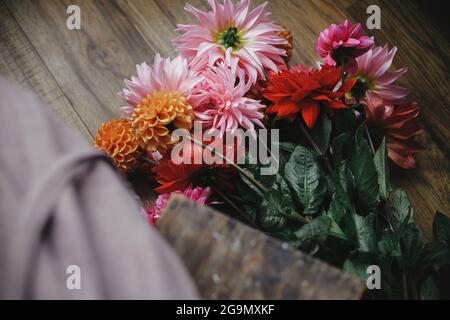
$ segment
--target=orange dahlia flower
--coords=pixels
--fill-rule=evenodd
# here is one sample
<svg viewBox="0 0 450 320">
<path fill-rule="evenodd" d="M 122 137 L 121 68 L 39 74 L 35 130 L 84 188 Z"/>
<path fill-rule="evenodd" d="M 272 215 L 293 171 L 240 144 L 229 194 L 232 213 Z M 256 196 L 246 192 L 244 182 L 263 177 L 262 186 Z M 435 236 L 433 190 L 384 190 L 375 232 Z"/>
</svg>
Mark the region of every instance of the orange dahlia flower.
<svg viewBox="0 0 450 320">
<path fill-rule="evenodd" d="M 284 57 L 285 62 L 288 62 L 292 56 L 293 50 L 293 37 L 292 32 L 288 29 L 286 27 L 282 26 L 282 30 L 277 33 L 279 36 L 287 41 L 287 43 L 282 45 L 278 45 L 277 47 L 285 50 L 287 55 L 288 56 Z"/>
<path fill-rule="evenodd" d="M 117 168 L 121 171 L 125 173 L 131 172 L 138 165 L 141 154 L 136 135 L 129 121 L 125 119 L 114 119 L 110 121 L 103 123 L 98 132 L 93 146 L 103 151 L 110 156 Z"/>
<path fill-rule="evenodd" d="M 182 95 L 175 91 L 159 91 L 147 95 L 135 108 L 130 118 L 131 123 L 136 132 L 140 146 L 148 152 L 146 153 L 152 153 L 157 151 L 164 155 L 177 141 L 173 139 L 169 129 L 169 125 L 175 128 L 182 128 L 187 130 L 191 129 L 194 116 L 192 107 Z"/>
</svg>

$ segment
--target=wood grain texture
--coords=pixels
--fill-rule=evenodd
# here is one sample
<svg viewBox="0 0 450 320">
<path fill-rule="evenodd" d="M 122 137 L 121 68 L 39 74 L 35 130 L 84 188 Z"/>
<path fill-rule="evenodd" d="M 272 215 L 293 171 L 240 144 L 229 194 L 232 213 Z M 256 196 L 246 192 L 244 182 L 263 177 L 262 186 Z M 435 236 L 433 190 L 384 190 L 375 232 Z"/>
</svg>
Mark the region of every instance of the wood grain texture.
<svg viewBox="0 0 450 320">
<path fill-rule="evenodd" d="M 31 90 L 46 103 L 70 126 L 77 129 L 87 138 L 91 138 L 92 136 L 75 109 L 63 92 L 31 43 L 3 2 L 0 2 L 0 74 L 17 83 Z"/>
<path fill-rule="evenodd" d="M 365 289 L 361 282 L 318 260 L 310 257 L 262 233 L 205 206 L 200 206 L 181 197 L 175 197 L 169 202 L 165 215 L 157 222 L 157 228 L 180 256 L 193 276 L 203 297 L 207 299 L 359 299 Z"/>
<path fill-rule="evenodd" d="M 66 0 L 33 1 L 29 0 L 0 0 L 1 15 L 0 56 L 0 72 L 34 90 L 72 125 L 88 136 L 94 134 L 101 122 L 119 115 L 119 108 L 124 104 L 116 94 L 122 87 L 122 79 L 135 73 L 135 64 L 144 61 L 151 62 L 155 53 L 174 56 L 176 52 L 170 40 L 177 34 L 174 30 L 177 23 L 189 23 L 195 20 L 183 9 L 185 0 L 127 0 L 77 0 L 82 12 L 82 30 L 69 30 L 65 27 L 67 6 L 73 2 Z M 401 80 L 401 84 L 411 89 L 414 97 L 422 107 L 422 122 L 428 131 L 419 138 L 428 150 L 417 156 L 417 169 L 409 172 L 394 172 L 394 183 L 406 189 L 414 207 L 416 219 L 426 238 L 430 238 L 433 215 L 438 210 L 450 215 L 450 183 L 449 146 L 450 98 L 448 80 L 450 46 L 448 27 L 443 19 L 433 19 L 442 8 L 438 1 L 334 0 L 274 0 L 269 2 L 268 9 L 273 12 L 273 18 L 290 29 L 294 35 L 294 55 L 291 63 L 314 64 L 317 58 L 314 47 L 318 33 L 330 24 L 339 22 L 346 18 L 364 23 L 367 17 L 366 9 L 369 4 L 380 5 L 382 16 L 382 29 L 368 32 L 376 37 L 377 43 L 397 46 L 399 50 L 394 63 L 396 67 L 406 66 L 410 70 Z M 206 0 L 189 0 L 193 5 L 207 10 Z M 252 1 L 255 6 L 264 0 Z"/>
</svg>

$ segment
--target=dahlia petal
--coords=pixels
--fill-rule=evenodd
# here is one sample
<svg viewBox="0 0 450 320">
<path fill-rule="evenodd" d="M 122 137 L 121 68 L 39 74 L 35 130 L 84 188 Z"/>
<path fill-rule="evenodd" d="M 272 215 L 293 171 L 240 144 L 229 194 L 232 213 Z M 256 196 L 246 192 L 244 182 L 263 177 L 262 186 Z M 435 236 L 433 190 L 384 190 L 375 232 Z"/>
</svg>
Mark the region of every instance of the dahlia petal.
<svg viewBox="0 0 450 320">
<path fill-rule="evenodd" d="M 376 88 L 377 89 L 372 91 L 382 99 L 389 101 L 393 101 L 402 99 L 409 95 L 410 91 L 407 89 L 399 86 L 393 85 L 389 85 L 385 86 L 380 86 Z"/>
<path fill-rule="evenodd" d="M 177 191 L 182 190 L 187 187 L 189 183 L 188 181 L 184 179 L 179 179 L 181 180 L 175 180 L 167 182 L 154 189 L 156 192 L 161 193 L 168 193 Z"/>
<path fill-rule="evenodd" d="M 358 39 L 350 38 L 348 40 L 344 42 L 343 47 L 354 47 L 359 45 L 360 43 L 360 41 Z"/>
<path fill-rule="evenodd" d="M 282 118 L 290 116 L 290 115 L 298 113 L 300 109 L 298 105 L 296 103 L 289 100 L 289 101 L 282 102 L 277 104 L 276 108 L 277 114 L 280 118 Z"/>
<path fill-rule="evenodd" d="M 311 91 L 309 90 L 305 90 L 301 88 L 297 90 L 296 90 L 294 94 L 292 96 L 292 100 L 296 102 L 300 101 L 304 99 L 310 95 L 311 93 Z M 286 94 L 277 94 L 281 96 L 286 96 Z"/>
<path fill-rule="evenodd" d="M 319 103 L 315 101 L 310 99 L 307 99 L 302 102 L 301 106 L 301 110 L 302 116 L 308 128 L 312 128 L 314 125 L 316 121 L 320 111 L 320 107 Z"/>
<path fill-rule="evenodd" d="M 402 68 L 398 70 L 397 70 L 394 72 L 387 72 L 377 78 L 376 81 L 377 85 L 387 85 L 391 84 L 399 78 L 399 77 L 407 72 L 407 68 Z"/>
<path fill-rule="evenodd" d="M 350 107 L 346 105 L 346 104 L 338 100 L 332 100 L 325 102 L 328 108 L 333 109 L 345 109 Z"/>
<path fill-rule="evenodd" d="M 402 154 L 397 152 L 392 149 L 388 148 L 388 156 L 391 161 L 392 161 L 401 168 L 409 170 L 415 168 L 416 164 L 415 160 L 412 154 Z"/>
<path fill-rule="evenodd" d="M 348 92 L 353 88 L 356 83 L 356 79 L 351 79 L 344 82 L 343 86 L 340 87 L 338 91 L 340 92 L 342 97 L 344 95 Z"/>
</svg>

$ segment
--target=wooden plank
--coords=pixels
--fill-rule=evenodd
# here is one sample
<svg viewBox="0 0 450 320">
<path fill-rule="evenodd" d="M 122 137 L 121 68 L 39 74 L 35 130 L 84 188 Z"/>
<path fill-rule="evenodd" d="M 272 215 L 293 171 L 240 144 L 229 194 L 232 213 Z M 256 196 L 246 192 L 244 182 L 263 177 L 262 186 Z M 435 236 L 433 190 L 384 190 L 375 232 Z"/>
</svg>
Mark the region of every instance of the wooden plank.
<svg viewBox="0 0 450 320">
<path fill-rule="evenodd" d="M 66 9 L 73 2 L 67 1 L 14 1 L 7 0 L 6 4 L 17 21 L 68 98 L 76 108 L 80 116 L 86 124 L 90 131 L 95 132 L 101 123 L 121 114 L 119 110 L 124 103 L 116 94 L 123 86 L 123 79 L 135 73 L 135 64 L 153 59 L 154 53 L 127 18 L 123 11 L 115 2 L 106 0 L 96 1 L 83 0 L 77 2 L 81 10 L 81 30 L 69 30 L 66 26 Z"/>
<path fill-rule="evenodd" d="M 1 75 L 33 91 L 41 99 L 46 103 L 70 126 L 77 129 L 87 138 L 92 137 L 70 102 L 64 94 L 30 42 L 17 23 L 4 3 L 0 0 L 0 75 Z"/>
<path fill-rule="evenodd" d="M 165 215 L 157 222 L 157 228 L 179 255 L 193 276 L 203 298 L 208 299 L 359 299 L 364 291 L 364 287 L 361 282 L 328 265 L 268 236 L 206 206 L 200 206 L 181 197 L 175 197 L 169 202 Z"/>
<path fill-rule="evenodd" d="M 155 1 L 137 0 L 135 1 L 118 1 L 117 4 L 123 11 L 139 33 L 153 51 L 159 53 L 164 56 L 171 56 L 173 57 L 177 55 L 175 48 L 172 44 L 171 41 L 176 35 L 174 22 L 170 20 L 170 12 L 167 7 L 173 2 L 159 3 Z M 183 7 L 183 3 L 176 3 L 176 5 Z M 152 56 L 147 59 L 148 60 L 152 61 Z"/>
</svg>

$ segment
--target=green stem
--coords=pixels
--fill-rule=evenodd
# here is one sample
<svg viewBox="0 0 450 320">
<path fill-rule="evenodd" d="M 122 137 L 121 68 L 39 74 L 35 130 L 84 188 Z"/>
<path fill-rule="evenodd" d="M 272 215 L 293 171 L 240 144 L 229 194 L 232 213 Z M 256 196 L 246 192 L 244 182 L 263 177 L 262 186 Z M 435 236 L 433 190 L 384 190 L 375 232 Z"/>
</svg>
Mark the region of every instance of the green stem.
<svg viewBox="0 0 450 320">
<path fill-rule="evenodd" d="M 300 127 L 303 133 L 307 139 L 308 141 L 323 160 L 326 167 L 329 172 L 329 173 L 333 173 L 333 169 L 330 161 L 327 155 L 323 152 L 322 151 L 311 135 L 308 129 L 304 125 L 302 119 L 298 122 L 300 123 Z"/>
<path fill-rule="evenodd" d="M 305 224 L 307 224 L 311 221 L 306 218 L 302 215 L 296 211 L 294 210 L 292 210 L 291 215 L 290 213 L 289 218 L 291 218 L 295 220 L 297 220 Z"/>
<path fill-rule="evenodd" d="M 373 155 L 375 155 L 376 152 L 374 146 L 369 130 L 366 122 L 364 122 L 364 127 L 367 139 L 368 139 L 371 150 Z"/>
</svg>

